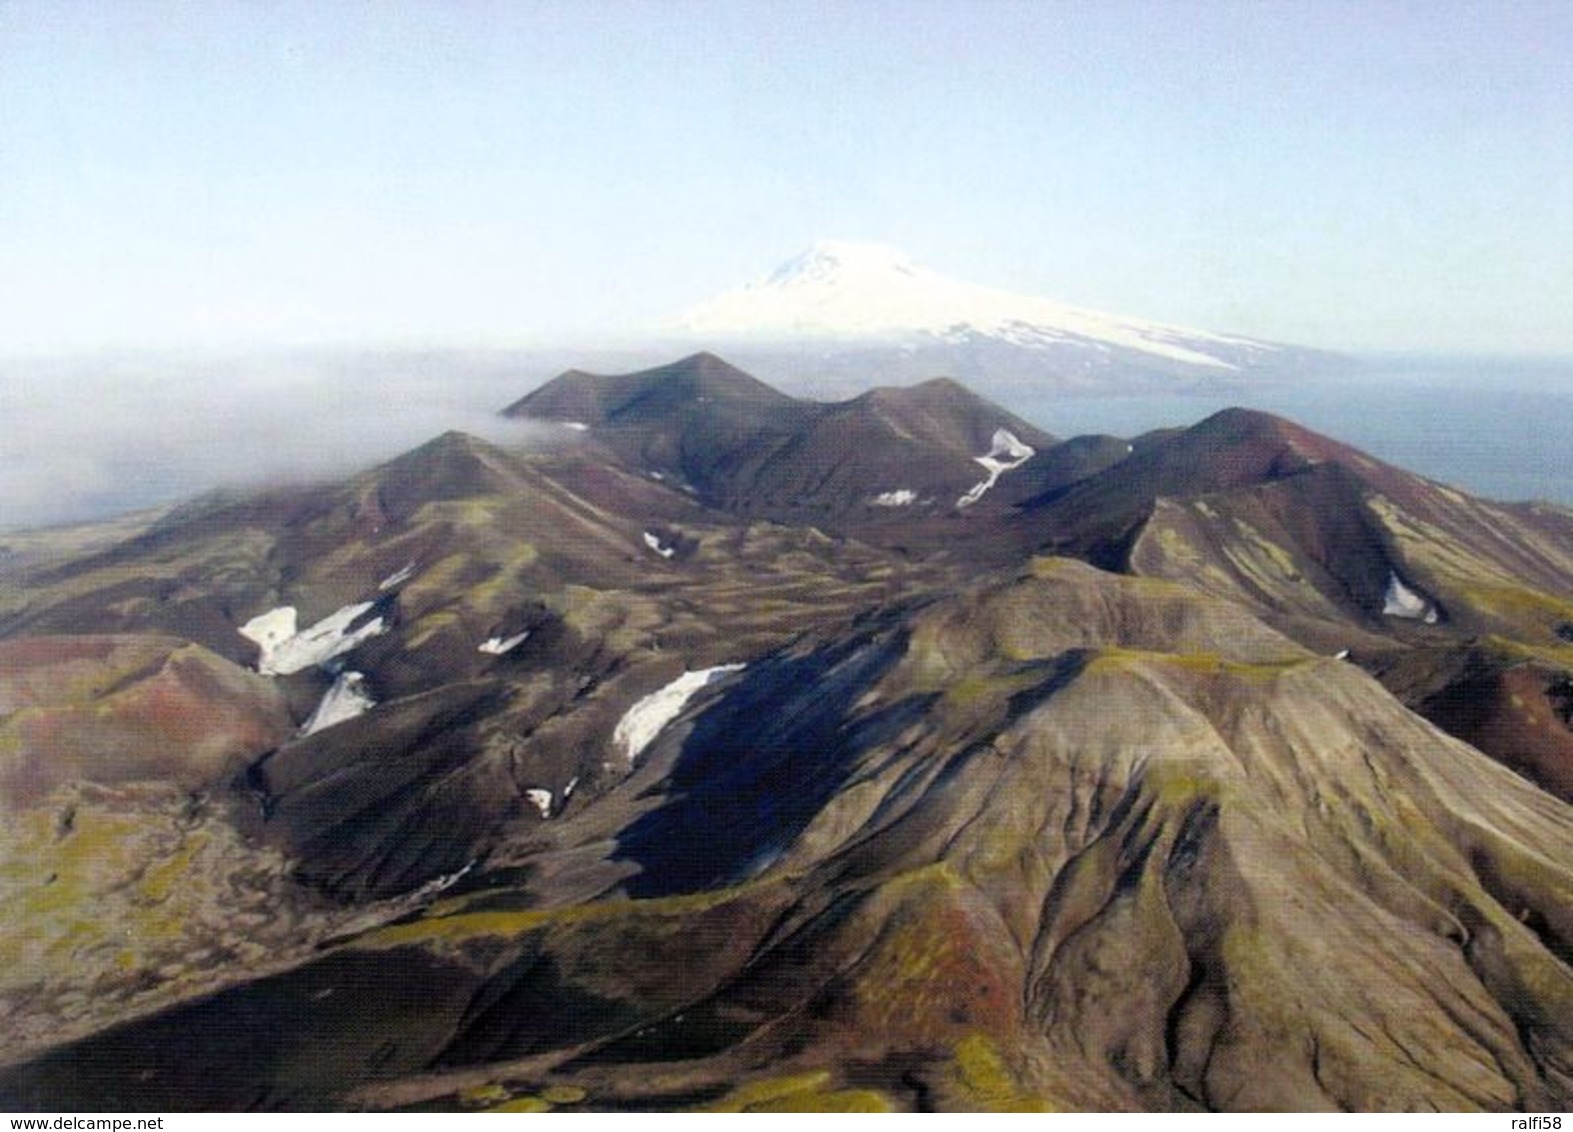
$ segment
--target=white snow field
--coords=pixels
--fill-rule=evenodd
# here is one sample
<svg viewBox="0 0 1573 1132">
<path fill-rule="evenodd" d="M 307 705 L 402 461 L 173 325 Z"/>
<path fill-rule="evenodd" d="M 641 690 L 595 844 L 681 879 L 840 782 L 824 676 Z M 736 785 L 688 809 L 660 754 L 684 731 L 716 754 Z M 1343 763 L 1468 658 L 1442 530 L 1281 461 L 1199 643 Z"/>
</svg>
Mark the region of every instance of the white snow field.
<svg viewBox="0 0 1573 1132">
<path fill-rule="evenodd" d="M 477 647 L 479 652 L 499 656 L 504 655 L 516 648 L 530 636 L 530 631 L 527 630 L 516 635 L 507 638 L 497 637 L 491 637 Z"/>
<path fill-rule="evenodd" d="M 300 731 L 301 736 L 307 736 L 360 716 L 375 706 L 375 701 L 365 687 L 365 678 L 363 674 L 355 671 L 344 671 L 336 678 Z"/>
<path fill-rule="evenodd" d="M 1390 572 L 1388 583 L 1384 597 L 1384 615 L 1413 620 L 1422 620 L 1429 625 L 1437 622 L 1437 613 L 1434 607 L 1423 597 L 1406 586 L 1394 572 Z"/>
<path fill-rule="evenodd" d="M 707 685 L 726 675 L 744 669 L 743 664 L 726 664 L 706 669 L 686 672 L 664 687 L 642 698 L 631 707 L 614 729 L 613 742 L 623 750 L 629 762 L 633 762 L 664 728 L 679 716 L 690 699 Z"/>
<path fill-rule="evenodd" d="M 698 337 L 787 341 L 817 337 L 839 339 L 928 336 L 952 341 L 979 334 L 1026 346 L 1042 346 L 1072 340 L 1131 350 L 1163 359 L 1216 370 L 1236 370 L 1240 367 L 1219 354 L 1276 351 L 1271 344 L 1105 313 L 956 280 L 915 264 L 896 249 L 877 244 L 824 240 L 764 278 L 723 293 L 678 317 L 674 329 Z"/>
<path fill-rule="evenodd" d="M 373 608 L 373 603 L 367 602 L 343 607 L 305 630 L 297 630 L 297 609 L 292 606 L 282 606 L 255 617 L 239 628 L 240 634 L 258 645 L 261 650 L 257 671 L 265 675 L 289 675 L 327 662 L 352 650 L 364 641 L 386 631 L 382 617 L 374 618 L 352 631 L 348 626 Z"/>
</svg>

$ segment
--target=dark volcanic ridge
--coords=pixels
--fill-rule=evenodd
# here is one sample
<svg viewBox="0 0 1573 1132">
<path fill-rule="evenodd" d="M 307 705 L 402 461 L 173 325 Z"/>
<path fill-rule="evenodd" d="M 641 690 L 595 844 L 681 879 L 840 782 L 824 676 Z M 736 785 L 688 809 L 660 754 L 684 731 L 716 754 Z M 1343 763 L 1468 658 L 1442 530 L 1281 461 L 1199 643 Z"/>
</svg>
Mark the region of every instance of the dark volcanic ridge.
<svg viewBox="0 0 1573 1132">
<path fill-rule="evenodd" d="M 700 353 L 662 368 L 608 377 L 569 370 L 503 410 L 512 419 L 550 420 L 583 431 L 622 460 L 675 483 L 708 504 L 733 513 L 836 527 L 885 517 L 900 522 L 954 512 L 959 501 L 990 477 L 986 458 L 1009 463 L 1022 470 L 989 486 L 989 509 L 1015 501 L 1044 485 L 1029 457 L 1050 449 L 1057 441 L 1029 423 L 947 379 L 934 379 L 912 387 L 875 389 L 845 402 L 827 403 L 791 398 L 752 378 L 712 354 Z"/>
</svg>

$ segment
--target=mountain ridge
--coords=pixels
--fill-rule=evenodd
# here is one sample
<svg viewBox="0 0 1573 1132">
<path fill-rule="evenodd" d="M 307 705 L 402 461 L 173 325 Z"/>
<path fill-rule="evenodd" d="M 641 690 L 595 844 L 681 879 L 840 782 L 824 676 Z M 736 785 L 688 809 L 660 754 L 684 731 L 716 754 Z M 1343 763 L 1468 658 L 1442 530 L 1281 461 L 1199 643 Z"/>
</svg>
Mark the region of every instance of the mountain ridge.
<svg viewBox="0 0 1573 1132">
<path fill-rule="evenodd" d="M 1034 451 L 1052 446 L 1056 439 L 949 378 L 932 379 L 915 386 L 876 388 L 844 401 L 821 402 L 787 396 L 705 351 L 663 367 L 617 375 L 563 374 L 502 410 L 509 418 L 557 421 L 651 474 L 672 477 L 706 502 L 726 510 L 784 519 L 811 516 L 813 522 L 839 529 L 844 516 L 868 517 L 916 504 L 924 512 L 945 511 L 979 482 L 978 464 L 988 457 L 1000 429 Z M 1029 463 L 999 496 L 1013 499 L 1033 474 Z"/>
<path fill-rule="evenodd" d="M 502 445 L 454 431 L 341 481 L 209 496 L 119 540 L 78 535 L 0 574 L 0 781 L 13 784 L 0 834 L 0 886 L 13 913 L 0 940 L 0 1015 L 17 1038 L 0 1056 L 0 1106 L 263 1109 L 1537 1109 L 1573 1101 L 1573 514 L 1474 499 L 1272 415 L 1237 409 L 1144 436 L 1056 439 L 946 378 L 823 404 L 787 397 L 710 353 L 626 375 L 569 372 L 508 406 L 541 443 Z"/>
</svg>

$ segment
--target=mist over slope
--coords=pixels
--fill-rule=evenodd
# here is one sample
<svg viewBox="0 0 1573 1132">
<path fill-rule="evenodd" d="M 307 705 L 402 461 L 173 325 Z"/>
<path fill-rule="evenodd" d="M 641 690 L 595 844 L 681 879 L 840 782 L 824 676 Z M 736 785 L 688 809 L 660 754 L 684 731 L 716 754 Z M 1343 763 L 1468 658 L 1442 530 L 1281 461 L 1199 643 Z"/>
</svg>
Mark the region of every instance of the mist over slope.
<svg viewBox="0 0 1573 1132">
<path fill-rule="evenodd" d="M 0 529 L 89 521 L 132 510 L 166 504 L 218 487 L 248 487 L 340 475 L 389 457 L 450 427 L 518 442 L 528 431 L 499 422 L 494 407 L 539 363 L 516 355 L 455 351 L 390 353 L 347 350 L 205 356 L 146 355 L 0 360 Z"/>
</svg>

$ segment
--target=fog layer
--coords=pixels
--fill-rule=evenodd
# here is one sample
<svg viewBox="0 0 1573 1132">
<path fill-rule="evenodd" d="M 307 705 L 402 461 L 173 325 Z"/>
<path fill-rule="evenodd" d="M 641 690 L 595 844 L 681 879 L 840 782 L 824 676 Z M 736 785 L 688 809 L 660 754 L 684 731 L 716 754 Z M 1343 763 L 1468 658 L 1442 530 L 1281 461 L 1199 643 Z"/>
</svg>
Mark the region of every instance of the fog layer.
<svg viewBox="0 0 1573 1132">
<path fill-rule="evenodd" d="M 461 429 L 508 445 L 539 442 L 540 430 L 499 418 L 496 411 L 551 375 L 530 360 L 508 354 L 278 354 L 260 359 L 119 357 L 89 360 L 0 362 L 0 529 L 79 522 L 180 500 L 213 488 L 316 479 L 358 470 L 400 453 L 448 429 Z"/>
</svg>

